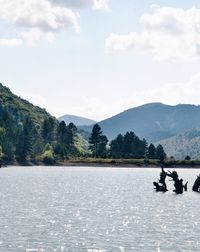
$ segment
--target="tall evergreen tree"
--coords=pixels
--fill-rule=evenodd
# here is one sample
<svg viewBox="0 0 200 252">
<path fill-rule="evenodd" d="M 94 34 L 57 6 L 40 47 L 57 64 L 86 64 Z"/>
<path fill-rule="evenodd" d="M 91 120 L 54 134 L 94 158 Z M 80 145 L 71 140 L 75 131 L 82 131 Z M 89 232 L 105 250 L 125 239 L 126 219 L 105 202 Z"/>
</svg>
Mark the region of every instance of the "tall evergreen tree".
<svg viewBox="0 0 200 252">
<path fill-rule="evenodd" d="M 112 140 L 110 144 L 110 153 L 111 157 L 116 158 L 122 158 L 123 156 L 123 151 L 124 137 L 120 134 L 115 138 L 117 139 Z"/>
<path fill-rule="evenodd" d="M 98 157 L 102 157 L 106 155 L 106 146 L 108 141 L 107 137 L 102 134 L 101 127 L 97 124 L 96 123 L 93 127 L 91 135 L 89 139 L 90 148 L 94 157 L 96 158 Z"/>
<path fill-rule="evenodd" d="M 147 158 L 152 159 L 156 159 L 156 150 L 155 146 L 151 143 L 148 148 L 147 154 Z"/>
<path fill-rule="evenodd" d="M 162 160 L 166 159 L 167 156 L 164 150 L 162 145 L 160 144 L 159 144 L 156 149 L 156 158 L 160 160 L 160 161 L 164 161 Z"/>
<path fill-rule="evenodd" d="M 49 117 L 45 119 L 42 125 L 42 135 L 44 142 L 44 144 L 48 144 L 46 143 L 52 144 L 53 141 L 55 141 L 55 135 L 56 125 L 55 120 L 51 117 Z"/>
<path fill-rule="evenodd" d="M 29 117 L 26 117 L 24 122 L 23 125 L 23 127 L 19 135 L 19 136 L 16 148 L 16 157 L 19 162 L 23 162 L 27 161 L 30 157 L 32 153 L 33 149 L 33 141 L 34 141 L 33 137 L 34 125 L 32 121 Z"/>
<path fill-rule="evenodd" d="M 67 145 L 66 147 L 68 135 L 68 130 L 65 122 L 63 121 L 61 121 L 58 126 L 57 131 L 57 144 L 56 148 L 55 153 L 60 155 L 63 159 L 67 154 Z"/>
<path fill-rule="evenodd" d="M 77 135 L 77 127 L 72 123 L 70 123 L 67 127 L 67 141 L 66 145 L 69 153 L 73 155 L 76 155 L 77 151 L 76 146 L 75 148 L 75 143 Z"/>
<path fill-rule="evenodd" d="M 63 145 L 65 144 L 67 137 L 67 127 L 65 122 L 63 121 L 61 121 L 58 126 L 57 133 L 57 139 L 60 144 Z"/>
<path fill-rule="evenodd" d="M 104 135 L 103 134 L 100 138 L 100 140 L 98 148 L 97 154 L 99 157 L 106 158 L 107 156 L 107 147 L 106 149 L 108 141 L 108 140 L 106 136 Z"/>
</svg>

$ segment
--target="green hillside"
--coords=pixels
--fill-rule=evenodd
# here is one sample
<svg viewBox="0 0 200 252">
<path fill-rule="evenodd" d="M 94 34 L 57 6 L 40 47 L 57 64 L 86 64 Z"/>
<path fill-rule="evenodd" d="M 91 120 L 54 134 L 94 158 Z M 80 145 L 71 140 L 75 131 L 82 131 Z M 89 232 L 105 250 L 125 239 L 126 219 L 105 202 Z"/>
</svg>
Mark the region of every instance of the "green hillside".
<svg viewBox="0 0 200 252">
<path fill-rule="evenodd" d="M 13 94 L 10 90 L 10 89 L 4 86 L 0 83 L 0 107 L 7 107 L 9 111 L 13 114 L 16 112 L 20 116 L 23 118 L 23 117 L 27 116 L 31 117 L 34 121 L 40 124 L 42 123 L 44 119 L 50 117 L 50 114 L 46 112 L 46 110 L 45 109 L 41 109 L 40 107 L 32 105 L 31 103 L 23 99 L 22 99 L 18 96 Z"/>
<path fill-rule="evenodd" d="M 187 132 L 161 141 L 156 144 L 162 144 L 163 148 L 164 146 L 165 151 L 169 157 L 172 156 L 176 159 L 180 159 L 178 160 L 184 159 L 188 154 L 191 158 L 192 159 L 199 159 L 200 157 L 200 129 L 194 129 L 192 130 Z"/>
<path fill-rule="evenodd" d="M 64 122 L 60 122 L 54 117 L 47 113 L 46 110 L 34 105 L 14 94 L 6 87 L 0 84 L 0 161 L 7 163 L 15 163 L 15 162 L 27 164 L 42 162 L 44 163 L 53 164 L 57 160 L 69 158 L 71 156 L 76 156 L 81 154 L 87 152 L 87 142 L 85 142 L 83 138 L 78 132 L 76 126 L 72 123 L 68 125 Z"/>
</svg>

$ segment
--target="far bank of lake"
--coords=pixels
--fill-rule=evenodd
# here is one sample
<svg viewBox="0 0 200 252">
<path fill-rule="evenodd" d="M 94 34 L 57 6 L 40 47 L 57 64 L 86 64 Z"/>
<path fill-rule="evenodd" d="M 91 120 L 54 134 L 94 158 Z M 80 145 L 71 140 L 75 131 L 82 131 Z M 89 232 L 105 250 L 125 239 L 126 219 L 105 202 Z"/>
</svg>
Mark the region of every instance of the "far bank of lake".
<svg viewBox="0 0 200 252">
<path fill-rule="evenodd" d="M 154 167 L 154 168 L 158 167 L 159 168 L 162 166 L 168 168 L 200 168 L 200 160 L 180 160 L 168 159 L 163 161 L 150 159 L 119 159 L 99 158 L 72 158 L 74 159 L 57 160 L 56 162 L 52 163 L 46 163 L 38 162 L 34 160 L 23 163 L 12 162 L 5 165 L 24 166 L 35 166 L 33 165 L 40 166 L 83 166 L 83 167 L 87 166 L 96 167 L 96 166 L 103 167 L 128 167 L 149 168 Z"/>
</svg>

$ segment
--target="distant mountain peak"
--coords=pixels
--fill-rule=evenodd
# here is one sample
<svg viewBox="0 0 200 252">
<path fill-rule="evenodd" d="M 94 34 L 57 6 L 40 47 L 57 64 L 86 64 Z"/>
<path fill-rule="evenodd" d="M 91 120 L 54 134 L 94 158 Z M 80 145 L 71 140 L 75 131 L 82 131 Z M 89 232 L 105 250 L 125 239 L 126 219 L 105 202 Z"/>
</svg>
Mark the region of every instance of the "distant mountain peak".
<svg viewBox="0 0 200 252">
<path fill-rule="evenodd" d="M 65 114 L 67 115 L 64 115 L 58 118 L 59 121 L 65 121 L 66 124 L 68 124 L 72 122 L 73 123 L 77 126 L 87 126 L 92 125 L 96 123 L 96 121 L 94 120 L 79 116 L 69 114 Z"/>
<path fill-rule="evenodd" d="M 165 104 L 164 104 L 160 102 L 151 102 L 153 103 L 149 103 L 139 106 L 138 105 L 138 109 L 140 107 L 149 107 L 162 106 L 170 106 Z"/>
<path fill-rule="evenodd" d="M 200 106 L 190 105 L 191 104 L 168 105 L 158 102 L 153 102 L 129 109 L 103 121 L 99 122 L 103 132 L 110 140 L 114 139 L 119 133 L 123 134 L 129 131 L 134 131 L 137 136 L 146 138 L 150 142 L 154 142 L 174 136 L 185 132 L 195 127 L 200 128 Z M 84 130 L 91 132 L 91 127 L 85 127 Z"/>
</svg>

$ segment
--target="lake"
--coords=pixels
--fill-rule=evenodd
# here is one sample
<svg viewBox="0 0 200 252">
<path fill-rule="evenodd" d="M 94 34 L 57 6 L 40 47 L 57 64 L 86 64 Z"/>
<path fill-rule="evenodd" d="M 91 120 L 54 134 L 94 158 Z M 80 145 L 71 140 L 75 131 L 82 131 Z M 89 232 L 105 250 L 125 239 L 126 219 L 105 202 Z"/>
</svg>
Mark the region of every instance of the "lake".
<svg viewBox="0 0 200 252">
<path fill-rule="evenodd" d="M 153 189 L 152 182 L 158 179 L 160 170 L 151 168 L 130 168 L 66 167 L 10 167 L 0 169 L 0 252 L 7 252 L 39 252 L 64 251 L 77 252 L 81 251 L 92 252 L 123 252 L 136 251 L 141 252 L 158 251 L 200 251 L 200 213 L 199 209 L 200 203 L 200 194 L 191 191 L 192 185 L 200 170 L 190 169 L 178 169 L 179 176 L 189 181 L 188 191 L 181 195 L 176 195 L 171 191 L 164 193 L 156 193 Z M 167 183 L 172 191 L 174 184 L 167 179 Z"/>
</svg>

